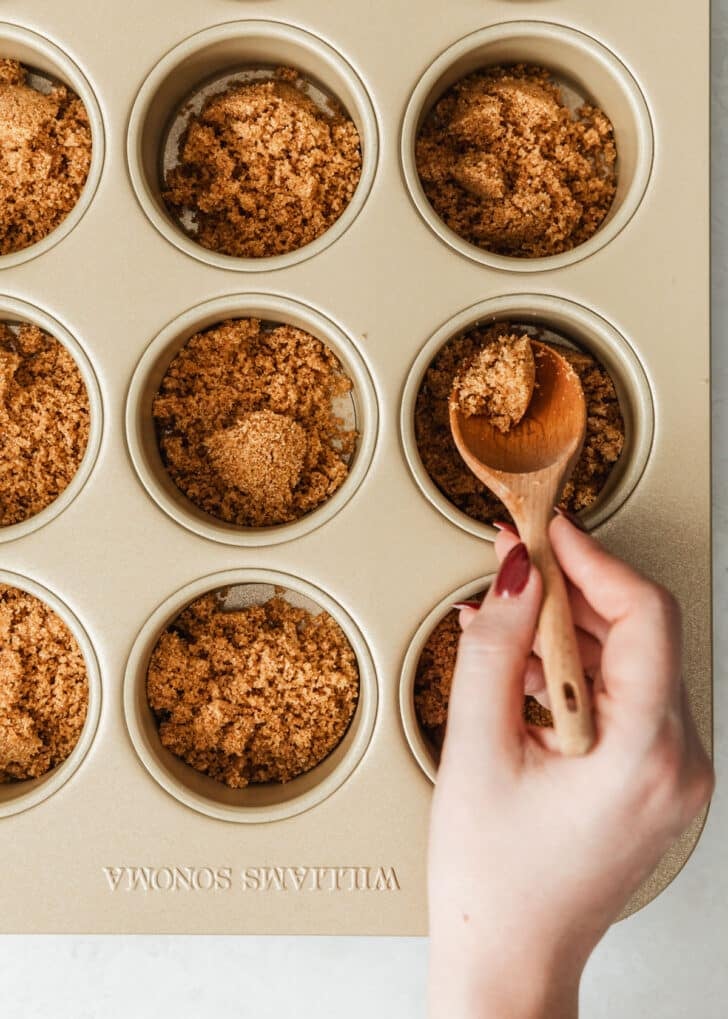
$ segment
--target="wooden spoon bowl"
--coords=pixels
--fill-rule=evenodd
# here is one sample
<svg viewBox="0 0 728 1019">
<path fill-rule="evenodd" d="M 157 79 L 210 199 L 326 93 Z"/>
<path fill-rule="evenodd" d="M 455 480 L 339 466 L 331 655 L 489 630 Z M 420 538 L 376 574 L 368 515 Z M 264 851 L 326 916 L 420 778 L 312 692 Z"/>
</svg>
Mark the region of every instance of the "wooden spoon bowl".
<svg viewBox="0 0 728 1019">
<path fill-rule="evenodd" d="M 539 621 L 541 654 L 554 723 L 562 752 L 567 755 L 585 754 L 593 746 L 594 734 L 590 700 L 579 655 L 565 582 L 549 541 L 548 526 L 562 490 L 580 455 L 586 431 L 586 407 L 580 379 L 567 360 L 546 344 L 532 340 L 536 368 L 534 394 L 522 421 L 505 434 L 496 429 L 485 416 L 465 416 L 459 409 L 455 393 L 450 400 L 450 424 L 454 441 L 468 468 L 507 506 L 543 580 L 544 594 Z"/>
</svg>

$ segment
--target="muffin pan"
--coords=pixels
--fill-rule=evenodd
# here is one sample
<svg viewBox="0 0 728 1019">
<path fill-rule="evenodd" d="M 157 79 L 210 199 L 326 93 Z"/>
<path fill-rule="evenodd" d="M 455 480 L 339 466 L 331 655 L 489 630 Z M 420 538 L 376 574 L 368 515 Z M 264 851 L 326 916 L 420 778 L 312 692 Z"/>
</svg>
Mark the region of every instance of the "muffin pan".
<svg viewBox="0 0 728 1019">
<path fill-rule="evenodd" d="M 627 429 L 626 450 L 601 498 L 584 520 L 610 548 L 677 592 L 685 610 L 686 680 L 702 738 L 711 744 L 708 216 L 708 2 L 693 6 L 688 22 L 676 0 L 641 5 L 649 36 L 634 31 L 634 5 L 620 0 L 602 8 L 567 0 L 476 5 L 454 0 L 444 22 L 439 7 L 398 1 L 362 8 L 296 0 L 141 3 L 90 15 L 86 4 L 4 3 L 0 52 L 71 85 L 89 109 L 94 143 L 91 174 L 79 203 L 57 231 L 25 251 L 0 259 L 0 318 L 34 321 L 66 345 L 79 364 L 91 398 L 91 442 L 77 478 L 58 501 L 23 525 L 1 532 L 0 579 L 44 598 L 67 621 L 87 658 L 90 709 L 80 742 L 66 763 L 36 782 L 0 787 L 2 932 L 320 933 L 423 934 L 426 930 L 425 870 L 427 819 L 435 768 L 418 735 L 412 702 L 413 673 L 423 642 L 454 601 L 485 588 L 496 567 L 491 530 L 454 511 L 423 474 L 414 442 L 412 412 L 421 375 L 443 342 L 478 322 L 511 321 L 544 329 L 598 357 L 615 380 Z M 170 360 L 192 334 L 227 318 L 248 316 L 300 326 L 330 345 L 354 382 L 350 412 L 360 434 L 349 478 L 331 500 L 295 524 L 255 531 L 215 522 L 185 501 L 163 470 L 154 438 L 150 400 Z M 360 703 L 344 742 L 321 765 L 288 785 L 231 790 L 193 771 L 162 748 L 143 692 L 146 663 L 160 631 L 194 597 L 224 587 L 248 603 L 282 587 L 297 602 L 326 609 L 339 622 L 358 656 Z M 413 169 L 413 143 L 424 114 L 451 83 L 482 64 L 518 60 L 548 66 L 573 99 L 588 95 L 613 121 L 620 157 L 618 195 L 609 218 L 591 240 L 563 256 L 527 261 L 493 256 L 459 240 L 432 214 Z M 277 64 L 292 65 L 346 108 L 362 136 L 363 175 L 350 205 L 330 230 L 304 249 L 271 259 L 238 259 L 204 250 L 171 219 L 159 195 L 166 140 L 186 99 L 229 75 L 267 73 Z M 681 869 L 700 835 L 699 818 L 632 899 L 632 912 L 658 894 Z"/>
</svg>

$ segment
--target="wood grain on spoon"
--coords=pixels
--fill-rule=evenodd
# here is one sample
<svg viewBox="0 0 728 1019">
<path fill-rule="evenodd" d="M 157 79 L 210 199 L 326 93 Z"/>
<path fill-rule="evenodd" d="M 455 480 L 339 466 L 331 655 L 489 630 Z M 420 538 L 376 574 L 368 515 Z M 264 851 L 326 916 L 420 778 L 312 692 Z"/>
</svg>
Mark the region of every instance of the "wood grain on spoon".
<svg viewBox="0 0 728 1019">
<path fill-rule="evenodd" d="M 590 699 L 581 664 L 565 581 L 551 547 L 547 529 L 561 492 L 581 453 L 586 427 L 586 407 L 580 380 L 568 362 L 549 346 L 534 340 L 532 345 L 536 363 L 535 389 L 529 408 L 521 422 L 505 434 L 493 426 L 485 415 L 467 416 L 459 409 L 456 392 L 450 398 L 450 426 L 455 443 L 468 468 L 507 506 L 543 580 L 544 593 L 538 627 L 545 678 L 559 744 L 564 755 L 585 754 L 594 743 L 594 730 Z"/>
</svg>

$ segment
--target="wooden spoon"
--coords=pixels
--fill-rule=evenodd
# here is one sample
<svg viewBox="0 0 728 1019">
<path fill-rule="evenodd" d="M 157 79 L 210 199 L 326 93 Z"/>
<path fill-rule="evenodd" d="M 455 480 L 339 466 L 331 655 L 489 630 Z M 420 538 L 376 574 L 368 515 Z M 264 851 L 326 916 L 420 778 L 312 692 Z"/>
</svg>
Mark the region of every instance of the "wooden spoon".
<svg viewBox="0 0 728 1019">
<path fill-rule="evenodd" d="M 536 368 L 534 393 L 523 421 L 505 434 L 496 429 L 485 416 L 466 416 L 459 410 L 455 393 L 450 400 L 450 424 L 454 441 L 466 465 L 507 507 L 543 579 L 544 593 L 539 622 L 541 655 L 554 723 L 562 754 L 573 756 L 587 753 L 595 740 L 590 700 L 583 673 L 564 579 L 548 538 L 548 525 L 563 487 L 581 452 L 586 430 L 586 406 L 580 380 L 566 359 L 542 342 L 532 341 Z"/>
</svg>

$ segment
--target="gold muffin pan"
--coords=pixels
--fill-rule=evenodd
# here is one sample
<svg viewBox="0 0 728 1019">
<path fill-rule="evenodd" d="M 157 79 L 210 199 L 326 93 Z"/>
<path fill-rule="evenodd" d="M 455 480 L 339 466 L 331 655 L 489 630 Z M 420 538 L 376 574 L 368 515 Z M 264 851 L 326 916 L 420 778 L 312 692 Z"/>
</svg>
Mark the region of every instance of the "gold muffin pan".
<svg viewBox="0 0 728 1019">
<path fill-rule="evenodd" d="M 90 176 L 76 209 L 41 243 L 0 260 L 0 319 L 35 322 L 65 344 L 78 362 L 91 398 L 91 439 L 78 476 L 60 499 L 37 517 L 0 533 L 0 579 L 44 598 L 70 626 L 87 660 L 90 706 L 80 742 L 68 761 L 38 781 L 0 787 L 1 931 L 423 934 L 426 929 L 425 862 L 427 820 L 435 767 L 414 720 L 412 689 L 418 652 L 452 602 L 485 588 L 496 567 L 491 529 L 467 518 L 442 497 L 422 469 L 413 435 L 414 400 L 426 367 L 446 340 L 479 323 L 511 320 L 588 350 L 609 369 L 618 390 L 627 432 L 625 452 L 599 501 L 583 518 L 607 546 L 676 591 L 685 608 L 686 680 L 703 740 L 711 745 L 708 231 L 708 2 L 694 5 L 688 22 L 676 0 L 644 0 L 639 13 L 649 32 L 634 32 L 634 4 L 585 5 L 577 0 L 512 0 L 488 4 L 414 5 L 401 0 L 355 8 L 312 0 L 141 2 L 90 12 L 85 5 L 13 0 L 3 5 L 0 53 L 72 86 L 89 110 L 94 144 Z M 360 434 L 349 478 L 331 500 L 295 524 L 257 530 L 233 528 L 200 512 L 173 486 L 161 464 L 150 413 L 153 394 L 171 359 L 191 335 L 226 318 L 248 315 L 304 328 L 331 346 L 354 383 L 349 410 Z M 185 605 L 204 592 L 225 589 L 243 603 L 266 598 L 273 589 L 339 621 L 358 658 L 362 691 L 353 724 L 340 747 L 314 770 L 285 786 L 231 790 L 191 770 L 161 746 L 143 688 L 148 657 L 161 630 Z M 549 67 L 574 102 L 588 97 L 612 118 L 619 150 L 619 189 L 610 217 L 590 241 L 565 255 L 528 261 L 490 255 L 454 236 L 432 213 L 414 172 L 413 143 L 421 120 L 448 85 L 480 65 L 524 60 Z M 160 185 L 168 134 L 188 97 L 230 75 L 265 72 L 278 65 L 294 66 L 347 109 L 362 136 L 363 170 L 353 201 L 331 230 L 299 251 L 266 260 L 238 259 L 205 250 L 168 215 Z M 699 837 L 700 819 L 664 859 L 630 905 L 642 907 L 677 875 Z"/>
</svg>

